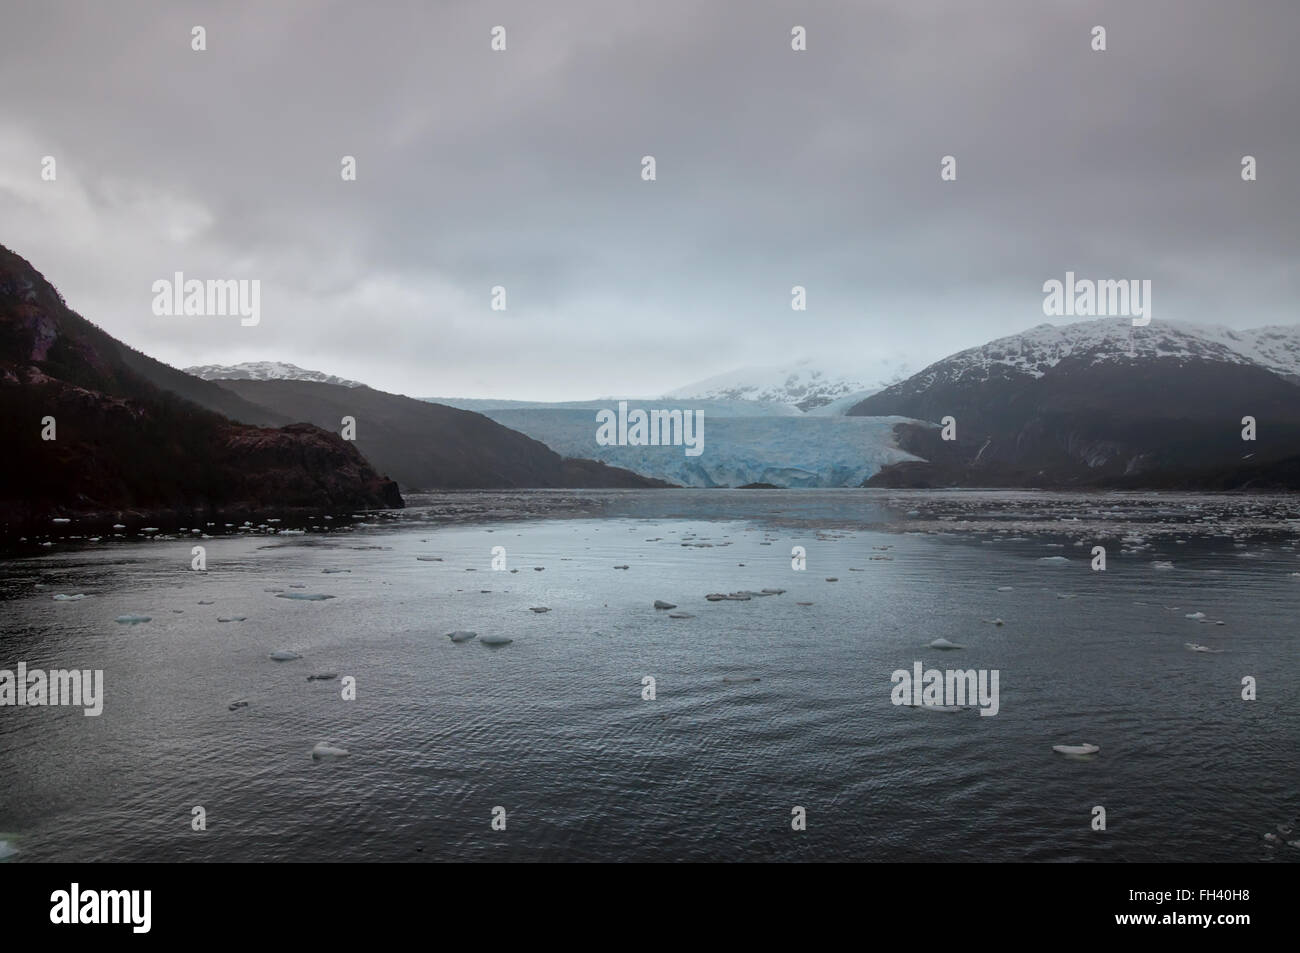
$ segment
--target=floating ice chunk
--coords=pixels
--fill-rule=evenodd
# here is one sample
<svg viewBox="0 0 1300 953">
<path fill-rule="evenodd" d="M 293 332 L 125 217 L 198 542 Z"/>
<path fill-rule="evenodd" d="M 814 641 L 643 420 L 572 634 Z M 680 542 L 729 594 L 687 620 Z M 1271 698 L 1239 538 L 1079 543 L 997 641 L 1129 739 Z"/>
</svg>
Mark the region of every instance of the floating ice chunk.
<svg viewBox="0 0 1300 953">
<path fill-rule="evenodd" d="M 658 610 L 667 610 L 676 608 L 676 605 L 665 601 L 656 599 L 653 603 L 653 607 Z"/>
<path fill-rule="evenodd" d="M 477 633 L 472 631 L 467 631 L 458 630 L 446 634 L 453 643 L 465 642 L 476 638 Z"/>
<path fill-rule="evenodd" d="M 503 635 L 488 635 L 479 637 L 480 643 L 489 646 L 502 646 L 510 643 L 514 640 Z"/>
<path fill-rule="evenodd" d="M 531 607 L 530 606 L 530 610 L 534 612 L 539 614 L 544 613 L 551 611 L 549 607 L 541 606 Z"/>
<path fill-rule="evenodd" d="M 53 518 L 52 522 L 56 524 L 67 524 L 72 521 L 68 518 Z"/>
<path fill-rule="evenodd" d="M 9 840 L 0 840 L 0 860 L 5 860 L 16 855 L 18 851 Z"/>
<path fill-rule="evenodd" d="M 116 523 L 111 527 L 115 530 L 121 530 L 126 528 L 125 524 Z"/>
<path fill-rule="evenodd" d="M 1184 616 L 1188 619 L 1198 620 L 1206 618 L 1205 613 L 1197 611 L 1199 612 L 1189 613 Z"/>
<path fill-rule="evenodd" d="M 279 662 L 297 660 L 303 657 L 296 652 L 285 650 L 278 650 L 269 654 L 268 658 Z"/>
<path fill-rule="evenodd" d="M 320 601 L 335 598 L 333 595 L 316 593 L 283 592 L 285 593 L 278 593 L 275 597 L 303 601 Z"/>
<path fill-rule="evenodd" d="M 674 619 L 687 619 L 694 618 L 694 615 L 686 612 L 670 612 L 667 617 Z"/>
<path fill-rule="evenodd" d="M 1087 743 L 1074 745 L 1061 744 L 1053 746 L 1052 750 L 1061 754 L 1081 756 L 1094 754 L 1100 750 L 1098 745 Z"/>
<path fill-rule="evenodd" d="M 151 621 L 151 617 L 144 615 L 130 614 L 126 614 L 114 618 L 117 623 L 128 625 L 135 625 Z"/>
<path fill-rule="evenodd" d="M 990 619 L 981 620 L 989 624 L 992 624 L 996 626 L 1001 626 L 1005 624 L 1001 618 L 996 618 Z"/>
<path fill-rule="evenodd" d="M 1170 570 L 1174 569 L 1174 565 L 1172 561 L 1153 561 L 1151 564 L 1152 568 L 1158 570 Z"/>
<path fill-rule="evenodd" d="M 1010 586 L 1000 586 L 995 590 L 1001 592 L 1006 592 L 1013 591 L 1014 587 Z"/>
<path fill-rule="evenodd" d="M 1205 653 L 1220 654 L 1222 650 L 1217 650 L 1204 645 L 1189 642 L 1184 644 L 1187 649 L 1194 652 Z"/>
<path fill-rule="evenodd" d="M 1047 557 L 1041 557 L 1036 560 L 1041 564 L 1050 565 L 1061 565 L 1068 564 L 1070 560 L 1066 557 L 1062 556 L 1051 556 Z"/>
<path fill-rule="evenodd" d="M 85 594 L 79 593 L 70 595 L 61 593 L 54 595 L 52 601 L 60 602 L 73 601 L 78 601 L 85 598 Z"/>
<path fill-rule="evenodd" d="M 333 760 L 346 757 L 350 754 L 347 749 L 333 746 L 320 742 L 315 745 L 311 752 L 312 760 Z"/>
<path fill-rule="evenodd" d="M 928 644 L 928 647 L 943 650 L 952 650 L 965 648 L 965 646 L 959 644 L 953 643 L 943 637 L 935 639 Z"/>
<path fill-rule="evenodd" d="M 245 700 L 237 700 L 232 702 L 228 706 L 228 710 L 233 711 L 249 706 L 249 702 Z"/>
</svg>

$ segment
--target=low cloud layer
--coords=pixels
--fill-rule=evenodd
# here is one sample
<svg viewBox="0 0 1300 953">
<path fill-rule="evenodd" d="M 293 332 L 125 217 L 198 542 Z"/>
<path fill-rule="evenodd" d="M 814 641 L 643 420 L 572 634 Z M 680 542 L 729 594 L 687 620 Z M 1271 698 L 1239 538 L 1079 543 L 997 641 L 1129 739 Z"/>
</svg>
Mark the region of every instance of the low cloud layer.
<svg viewBox="0 0 1300 953">
<path fill-rule="evenodd" d="M 828 355 L 840 368 L 905 354 L 914 365 L 1044 322 L 1042 283 L 1071 270 L 1082 276 L 1151 279 L 1153 319 L 1249 326 L 1297 321 L 1300 77 L 1293 50 L 1300 10 L 1292 0 L 1105 2 L 663 2 L 654 4 L 475 2 L 90 4 L 56 1 L 7 9 L 0 44 L 0 241 L 32 261 L 81 313 L 132 345 L 176 365 L 282 359 L 408 394 L 554 399 L 657 393 L 738 366 Z M 154 316 L 151 283 L 180 271 L 188 277 L 260 279 L 262 322 L 242 328 L 238 318 Z M 790 311 L 791 286 L 807 287 L 808 311 Z M 1258 182 L 1241 181 L 1242 155 L 1257 157 Z M 957 157 L 957 181 L 940 181 L 942 156 Z M 792 26 L 807 28 L 807 52 L 790 50 Z M 641 156 L 657 158 L 657 181 L 641 181 Z M 489 309 L 494 285 L 507 288 L 508 311 Z M 341 181 L 342 156 L 357 157 L 357 181 Z M 490 50 L 490 29 L 506 27 L 507 51 Z M 1106 27 L 1107 51 L 1090 49 L 1093 26 Z M 41 158 L 56 157 L 57 180 L 41 180 Z M 191 50 L 193 26 L 206 28 L 207 51 Z"/>
</svg>

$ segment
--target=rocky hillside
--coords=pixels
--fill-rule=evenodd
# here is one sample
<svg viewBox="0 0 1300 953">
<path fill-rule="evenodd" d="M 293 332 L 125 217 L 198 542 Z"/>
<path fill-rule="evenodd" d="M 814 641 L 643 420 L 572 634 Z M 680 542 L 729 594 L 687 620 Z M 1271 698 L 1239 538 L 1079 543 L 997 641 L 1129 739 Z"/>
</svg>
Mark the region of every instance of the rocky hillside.
<svg viewBox="0 0 1300 953">
<path fill-rule="evenodd" d="M 269 429 L 251 424 L 284 422 L 289 419 L 242 401 L 237 395 L 162 364 L 132 350 L 69 309 L 54 287 L 23 258 L 0 246 L 0 436 L 9 462 L 0 472 L 0 528 L 13 531 L 64 516 L 114 518 L 128 512 L 189 521 L 267 513 L 279 515 L 402 506 L 396 484 L 377 474 L 354 447 L 328 431 L 305 424 Z M 233 423 L 232 414 L 251 423 Z"/>
</svg>

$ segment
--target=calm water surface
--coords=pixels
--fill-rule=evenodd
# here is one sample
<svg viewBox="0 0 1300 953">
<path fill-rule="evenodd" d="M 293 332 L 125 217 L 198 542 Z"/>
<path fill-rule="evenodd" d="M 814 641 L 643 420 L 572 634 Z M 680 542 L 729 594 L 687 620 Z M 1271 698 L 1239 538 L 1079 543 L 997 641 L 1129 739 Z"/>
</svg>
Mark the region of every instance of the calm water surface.
<svg viewBox="0 0 1300 953">
<path fill-rule="evenodd" d="M 1293 497 L 714 490 L 658 492 L 463 494 L 424 498 L 395 518 L 305 535 L 239 534 L 206 539 L 68 541 L 0 563 L 0 667 L 103 669 L 107 688 L 102 717 L 67 708 L 0 708 L 0 853 L 12 860 L 952 860 L 1297 862 L 1300 842 L 1300 635 L 1300 508 Z M 902 708 L 891 703 L 892 671 L 927 667 L 999 670 L 999 714 Z M 513 638 L 500 649 L 444 637 L 458 628 Z M 784 588 L 785 593 L 746 601 L 706 602 L 705 593 Z M 350 750 L 344 761 L 313 761 L 310 749 L 321 740 Z M 1062 757 L 1051 746 L 1088 741 L 1102 748 L 1091 758 Z M 318 672 L 355 677 L 356 700 L 344 701 L 339 680 L 307 681 Z M 206 546 L 208 572 L 190 571 L 194 543 Z M 1090 548 L 1107 547 L 1107 571 L 1090 571 Z M 677 620 L 651 607 L 658 598 L 695 617 Z M 1093 806 L 1105 806 L 1107 830 L 1090 830 Z M 791 831 L 793 807 L 807 809 L 807 831 Z M 1242 677 L 1256 678 L 1258 700 L 1242 701 Z M 331 594 L 323 601 L 288 600 L 273 592 Z M 207 831 L 191 830 L 193 807 L 205 808 Z M 937 637 L 966 646 L 946 653 L 927 647 Z M 126 612 L 151 616 L 140 626 L 115 623 Z M 507 571 L 492 570 L 495 546 L 504 547 Z M 506 809 L 506 830 L 490 827 L 496 806 Z M 277 649 L 301 653 L 298 661 L 270 661 Z M 644 677 L 655 678 L 656 699 L 642 699 Z M 807 569 L 792 568 L 793 547 L 803 547 Z M 82 601 L 53 602 L 54 593 L 87 594 Z"/>
</svg>

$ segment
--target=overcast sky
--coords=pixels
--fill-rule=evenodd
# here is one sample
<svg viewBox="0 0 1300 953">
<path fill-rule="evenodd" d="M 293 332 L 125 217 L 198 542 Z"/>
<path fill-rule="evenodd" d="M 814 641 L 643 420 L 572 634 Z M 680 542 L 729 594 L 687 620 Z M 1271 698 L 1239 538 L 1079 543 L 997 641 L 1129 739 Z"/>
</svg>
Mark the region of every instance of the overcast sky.
<svg viewBox="0 0 1300 953">
<path fill-rule="evenodd" d="M 771 0 L 616 0 L 216 3 L 6 2 L 0 44 L 0 242 L 29 259 L 80 313 L 130 344 L 174 365 L 280 359 L 406 394 L 558 400 L 654 394 L 733 368 L 824 356 L 842 369 L 904 354 L 917 368 L 948 353 L 1044 322 L 1042 282 L 1065 276 L 1152 279 L 1152 318 L 1245 326 L 1295 323 L 1300 283 L 1300 2 L 1285 0 L 775 2 Z M 180 271 L 188 277 L 261 280 L 261 324 L 243 328 L 236 317 L 155 317 L 151 285 Z M 1257 156 L 1259 181 L 1241 181 L 1241 157 Z M 790 288 L 807 287 L 808 311 L 791 311 Z M 340 179 L 341 156 L 357 157 L 357 181 Z M 506 287 L 508 311 L 490 310 L 492 286 Z M 807 28 L 807 52 L 791 51 L 792 26 Z M 957 181 L 940 181 L 940 160 L 956 156 Z M 657 181 L 641 180 L 641 156 L 656 157 Z M 1091 51 L 1093 25 L 1106 27 L 1107 52 Z M 506 27 L 506 52 L 489 49 L 494 25 Z M 56 157 L 57 181 L 40 180 L 44 155 Z M 207 51 L 191 51 L 192 26 L 205 27 Z"/>
</svg>

